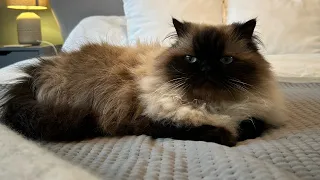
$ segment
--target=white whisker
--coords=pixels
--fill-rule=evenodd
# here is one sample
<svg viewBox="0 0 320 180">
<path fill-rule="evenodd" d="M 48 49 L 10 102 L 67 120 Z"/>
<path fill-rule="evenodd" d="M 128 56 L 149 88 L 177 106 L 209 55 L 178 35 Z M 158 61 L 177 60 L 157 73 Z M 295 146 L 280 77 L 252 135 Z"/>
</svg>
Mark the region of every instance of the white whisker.
<svg viewBox="0 0 320 180">
<path fill-rule="evenodd" d="M 231 85 L 233 85 L 233 87 L 241 91 L 252 94 L 251 92 L 250 92 L 244 87 L 238 84 L 231 82 L 227 82 Z"/>
<path fill-rule="evenodd" d="M 231 78 L 230 76 L 229 83 L 230 81 L 234 83 L 234 84 L 238 84 L 237 85 L 242 87 L 240 88 L 243 88 L 247 90 L 247 92 L 249 92 L 247 88 L 246 88 L 247 86 L 252 89 L 254 89 L 256 93 L 261 95 L 261 96 L 265 95 L 262 93 L 256 88 L 252 85 L 244 82 L 238 79 L 234 78 Z M 251 93 L 251 94 L 255 95 L 252 93 Z"/>
<path fill-rule="evenodd" d="M 232 78 L 228 80 L 245 85 L 252 87 L 253 85 L 246 83 L 238 79 Z"/>
<path fill-rule="evenodd" d="M 178 82 L 182 80 L 185 80 L 187 78 L 183 77 L 178 77 L 180 78 L 176 78 L 168 81 L 164 83 L 153 92 L 152 94 L 156 93 L 166 86 L 171 86 L 170 83 L 173 82 Z"/>
<path fill-rule="evenodd" d="M 257 129 L 254 122 L 252 118 L 250 117 L 249 119 L 252 123 L 255 130 L 257 130 Z"/>
<path fill-rule="evenodd" d="M 175 68 L 172 64 L 171 66 L 175 71 L 184 75 L 186 75 L 186 73 L 184 73 Z"/>
<path fill-rule="evenodd" d="M 189 78 L 184 77 L 180 77 L 173 80 L 168 81 L 158 88 L 152 93 L 155 93 L 160 92 L 161 97 L 172 97 L 177 95 L 179 91 L 184 91 L 186 83 L 186 82 Z M 170 89 L 169 94 L 168 92 L 168 88 Z"/>
<path fill-rule="evenodd" d="M 231 88 L 233 87 L 229 87 L 231 86 L 227 84 L 229 83 L 222 82 L 223 85 L 233 98 L 235 101 L 236 99 L 234 95 L 230 90 L 229 88 L 233 89 Z"/>
</svg>

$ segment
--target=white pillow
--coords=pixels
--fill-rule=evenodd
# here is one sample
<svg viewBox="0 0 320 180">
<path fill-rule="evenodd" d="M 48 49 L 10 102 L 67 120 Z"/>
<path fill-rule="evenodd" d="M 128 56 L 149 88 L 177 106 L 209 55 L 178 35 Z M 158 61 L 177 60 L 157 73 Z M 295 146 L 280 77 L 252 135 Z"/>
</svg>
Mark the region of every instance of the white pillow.
<svg viewBox="0 0 320 180">
<path fill-rule="evenodd" d="M 257 31 L 265 46 L 265 53 L 270 54 L 301 53 L 320 53 L 320 0 L 226 0 L 227 12 L 227 23 L 231 23 L 237 21 L 245 21 L 251 18 L 257 18 Z"/>
<path fill-rule="evenodd" d="M 96 42 L 94 43 L 106 42 L 110 44 L 119 45 L 127 45 L 126 20 L 124 16 L 93 16 L 82 19 L 74 28 L 69 35 L 65 41 L 63 45 L 62 50 L 67 52 L 79 49 L 80 46 L 88 42 Z"/>
<path fill-rule="evenodd" d="M 314 53 L 310 54 L 285 54 L 271 55 L 267 55 L 265 56 L 268 61 L 271 65 L 274 72 L 277 77 L 286 78 L 301 78 L 301 80 L 306 78 L 311 79 L 317 80 L 319 83 L 320 79 L 320 54 Z"/>
<path fill-rule="evenodd" d="M 222 1 L 224 0 L 123 0 L 124 4 L 124 10 L 127 20 L 127 27 L 129 44 L 135 44 L 139 39 L 141 43 L 142 42 L 146 42 L 157 41 L 165 45 L 170 44 L 171 40 L 169 39 L 164 40 L 167 35 L 175 31 L 172 24 L 172 17 L 182 20 L 210 24 L 222 24 Z"/>
</svg>

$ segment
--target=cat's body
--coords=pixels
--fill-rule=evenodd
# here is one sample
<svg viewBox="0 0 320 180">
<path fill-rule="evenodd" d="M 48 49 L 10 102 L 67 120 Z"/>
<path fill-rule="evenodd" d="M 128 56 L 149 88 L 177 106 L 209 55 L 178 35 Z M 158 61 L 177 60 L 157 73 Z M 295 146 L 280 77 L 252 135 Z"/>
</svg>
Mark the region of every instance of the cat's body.
<svg viewBox="0 0 320 180">
<path fill-rule="evenodd" d="M 121 47 L 104 44 L 90 44 L 83 46 L 80 50 L 69 53 L 63 53 L 49 60 L 42 60 L 37 64 L 23 69 L 29 76 L 22 78 L 20 82 L 12 86 L 6 94 L 7 101 L 2 106 L 4 110 L 2 117 L 2 122 L 31 138 L 47 140 L 65 140 L 88 137 L 98 135 L 136 135 L 145 134 L 157 137 L 171 137 L 181 139 L 186 139 L 212 141 L 228 145 L 233 145 L 239 137 L 239 132 L 241 121 L 253 117 L 261 119 L 267 124 L 276 125 L 282 124 L 283 118 L 283 102 L 268 64 L 258 52 L 253 37 L 241 37 L 241 32 L 236 32 L 236 26 L 241 27 L 241 23 L 228 26 L 214 27 L 181 22 L 174 20 L 174 24 L 178 35 L 178 40 L 176 44 L 168 48 L 156 44 L 140 45 L 133 47 Z M 225 59 L 220 62 L 221 57 L 232 57 L 233 65 Z M 228 82 L 219 80 L 228 76 Z M 202 80 L 202 72 L 208 80 Z M 215 59 L 224 65 L 215 64 Z M 203 66 L 203 62 L 212 64 Z"/>
</svg>

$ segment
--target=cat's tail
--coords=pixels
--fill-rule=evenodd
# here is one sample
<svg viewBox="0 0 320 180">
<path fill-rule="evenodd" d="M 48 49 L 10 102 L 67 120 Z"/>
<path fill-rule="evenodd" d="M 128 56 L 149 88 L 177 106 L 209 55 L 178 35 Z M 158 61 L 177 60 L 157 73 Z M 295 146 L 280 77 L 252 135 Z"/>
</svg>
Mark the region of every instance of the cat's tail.
<svg viewBox="0 0 320 180">
<path fill-rule="evenodd" d="M 4 88 L 4 94 L 1 98 L 0 123 L 4 124 L 14 130 L 31 139 L 48 141 L 71 140 L 76 140 L 96 136 L 100 134 L 97 128 L 97 124 L 93 115 L 88 107 L 81 107 L 73 108 L 62 106 L 53 105 L 51 102 L 39 102 L 36 97 L 37 89 L 34 85 L 35 78 L 32 72 L 36 71 L 39 66 L 29 66 L 25 71 L 29 76 L 20 78 L 17 83 L 10 85 Z"/>
</svg>

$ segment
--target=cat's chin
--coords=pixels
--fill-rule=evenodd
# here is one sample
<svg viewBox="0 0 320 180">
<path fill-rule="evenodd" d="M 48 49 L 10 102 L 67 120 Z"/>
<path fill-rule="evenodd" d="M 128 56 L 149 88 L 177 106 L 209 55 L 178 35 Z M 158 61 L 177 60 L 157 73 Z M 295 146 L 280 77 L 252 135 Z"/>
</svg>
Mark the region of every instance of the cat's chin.
<svg viewBox="0 0 320 180">
<path fill-rule="evenodd" d="M 209 77 L 205 78 L 196 80 L 192 80 L 194 81 L 190 83 L 192 83 L 194 87 L 205 88 L 216 88 L 221 87 L 219 88 L 224 88 L 223 83 L 220 82 L 213 79 Z"/>
<path fill-rule="evenodd" d="M 192 100 L 196 99 L 201 100 L 208 102 L 219 102 L 234 101 L 238 99 L 237 93 L 232 91 L 233 90 L 228 90 L 224 88 L 220 88 L 209 82 L 197 87 L 196 87 L 192 89 L 187 93 L 188 97 L 188 99 L 192 101 Z"/>
</svg>

